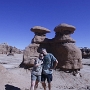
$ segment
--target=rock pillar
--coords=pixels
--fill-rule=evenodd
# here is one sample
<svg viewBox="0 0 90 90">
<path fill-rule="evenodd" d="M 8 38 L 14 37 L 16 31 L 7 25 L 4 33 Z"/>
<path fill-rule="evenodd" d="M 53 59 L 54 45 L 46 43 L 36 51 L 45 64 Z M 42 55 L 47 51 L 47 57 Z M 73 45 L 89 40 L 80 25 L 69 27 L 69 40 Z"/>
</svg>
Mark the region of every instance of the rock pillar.
<svg viewBox="0 0 90 90">
<path fill-rule="evenodd" d="M 43 27 L 39 26 L 36 26 L 32 28 L 30 29 L 33 33 L 34 31 L 34 35 L 35 34 L 33 39 L 32 40 L 30 45 L 25 48 L 24 53 L 24 58 L 22 63 L 26 65 L 27 66 L 33 66 L 34 62 L 34 59 L 38 57 L 39 55 L 39 49 L 43 46 L 41 45 L 42 43 L 47 41 L 46 37 L 46 33 L 49 33 L 51 31 Z"/>
<path fill-rule="evenodd" d="M 81 51 L 75 44 L 75 40 L 72 39 L 70 35 L 74 33 L 75 29 L 75 27 L 74 26 L 63 23 L 55 27 L 54 32 L 55 30 L 55 37 L 53 39 L 54 44 L 53 47 L 54 48 L 53 53 L 56 57 L 59 62 L 58 65 L 59 68 L 64 69 L 81 69 L 82 67 L 82 62 L 81 64 L 82 56 Z"/>
</svg>

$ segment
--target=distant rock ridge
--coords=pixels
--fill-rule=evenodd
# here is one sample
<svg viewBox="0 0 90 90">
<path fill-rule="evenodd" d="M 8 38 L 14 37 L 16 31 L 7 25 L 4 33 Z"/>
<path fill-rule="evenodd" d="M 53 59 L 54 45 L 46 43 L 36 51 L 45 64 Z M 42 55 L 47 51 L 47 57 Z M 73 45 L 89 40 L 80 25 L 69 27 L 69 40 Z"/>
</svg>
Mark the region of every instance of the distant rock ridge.
<svg viewBox="0 0 90 90">
<path fill-rule="evenodd" d="M 9 54 L 11 52 L 14 54 L 19 54 L 23 53 L 22 50 L 19 49 L 15 47 L 11 46 L 10 46 L 6 43 L 1 43 L 0 46 L 0 54 Z"/>
<path fill-rule="evenodd" d="M 80 49 L 82 53 L 82 58 L 86 58 L 86 59 L 90 58 L 90 48 L 86 47 L 80 47 Z"/>
</svg>

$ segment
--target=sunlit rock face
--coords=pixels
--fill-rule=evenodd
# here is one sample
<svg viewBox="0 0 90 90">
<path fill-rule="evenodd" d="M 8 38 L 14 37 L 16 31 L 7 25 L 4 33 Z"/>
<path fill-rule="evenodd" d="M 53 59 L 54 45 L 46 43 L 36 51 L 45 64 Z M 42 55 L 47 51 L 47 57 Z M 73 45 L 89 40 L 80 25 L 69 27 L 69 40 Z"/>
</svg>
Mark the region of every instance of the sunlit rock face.
<svg viewBox="0 0 90 90">
<path fill-rule="evenodd" d="M 82 56 L 81 51 L 75 44 L 75 40 L 72 39 L 70 35 L 73 33 L 74 33 L 75 29 L 75 27 L 74 26 L 63 23 L 64 24 L 61 24 L 55 27 L 54 32 L 55 30 L 55 36 L 53 40 L 53 42 L 55 42 L 54 48 L 55 50 L 53 52 L 56 57 L 57 58 L 59 62 L 58 66 L 59 68 L 68 69 L 78 69 L 82 68 L 82 62 L 81 64 Z"/>
<path fill-rule="evenodd" d="M 48 39 L 46 37 L 46 33 L 50 33 L 50 30 L 40 26 L 36 26 L 30 29 L 33 33 L 34 31 L 34 35 L 35 33 L 33 40 L 32 38 L 31 44 L 26 47 L 23 53 L 24 55 L 24 59 L 22 63 L 23 66 L 23 64 L 26 65 L 28 67 L 29 67 L 33 66 L 35 58 L 37 58 L 39 55 L 39 53 L 42 43 L 47 43 L 48 41 Z"/>
<path fill-rule="evenodd" d="M 47 29 L 43 27 L 39 26 L 34 26 L 36 27 L 31 28 L 31 31 L 35 33 L 33 34 L 35 34 L 33 40 L 32 38 L 32 43 L 39 43 L 45 41 L 46 35 L 46 33 L 50 33 L 50 30 Z"/>
<path fill-rule="evenodd" d="M 45 28 L 40 26 L 36 26 L 32 28 L 31 29 L 32 33 L 33 31 L 34 33 L 35 34 L 33 39 L 32 40 L 31 44 L 25 48 L 24 53 L 24 57 L 22 65 L 23 64 L 30 66 L 33 66 L 35 58 L 37 58 L 39 54 L 40 48 L 46 48 L 47 50 L 47 52 L 51 53 L 56 57 L 59 62 L 57 67 L 59 68 L 66 69 L 78 69 L 82 68 L 82 61 L 81 63 L 82 58 L 81 51 L 75 44 L 75 40 L 72 39 L 70 35 L 73 34 L 76 28 L 74 26 L 63 23 L 59 25 L 54 28 L 55 33 L 55 37 L 51 39 L 46 38 L 46 33 L 48 33 L 51 31 Z"/>
<path fill-rule="evenodd" d="M 15 47 L 10 46 L 6 43 L 2 43 L 1 45 L 0 43 L 0 54 L 9 54 L 10 53 L 15 54 L 19 54 L 23 53 L 23 51 Z"/>
</svg>

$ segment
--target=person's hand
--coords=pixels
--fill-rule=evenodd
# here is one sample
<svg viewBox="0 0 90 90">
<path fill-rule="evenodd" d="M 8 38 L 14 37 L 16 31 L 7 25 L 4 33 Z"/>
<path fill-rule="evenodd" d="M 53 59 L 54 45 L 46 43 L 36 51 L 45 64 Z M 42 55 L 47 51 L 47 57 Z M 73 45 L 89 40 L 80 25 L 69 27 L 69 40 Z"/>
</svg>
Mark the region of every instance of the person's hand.
<svg viewBox="0 0 90 90">
<path fill-rule="evenodd" d="M 41 64 L 43 64 L 43 61 L 41 61 Z"/>
</svg>

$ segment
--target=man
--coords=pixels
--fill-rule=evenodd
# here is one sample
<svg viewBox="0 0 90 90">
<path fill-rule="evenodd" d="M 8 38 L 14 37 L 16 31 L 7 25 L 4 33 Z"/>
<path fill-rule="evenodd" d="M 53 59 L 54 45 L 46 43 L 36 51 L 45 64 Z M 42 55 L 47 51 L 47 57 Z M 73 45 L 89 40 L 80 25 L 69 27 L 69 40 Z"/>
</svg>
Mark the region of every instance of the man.
<svg viewBox="0 0 90 90">
<path fill-rule="evenodd" d="M 45 90 L 46 90 L 46 85 L 45 81 L 47 78 L 48 85 L 48 89 L 51 90 L 51 85 L 52 77 L 53 69 L 55 69 L 58 63 L 57 59 L 50 53 L 47 53 L 46 49 L 42 48 L 41 50 L 41 54 L 42 52 L 44 56 L 43 61 L 43 69 L 41 77 L 42 85 L 44 89 Z"/>
</svg>

